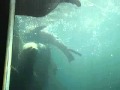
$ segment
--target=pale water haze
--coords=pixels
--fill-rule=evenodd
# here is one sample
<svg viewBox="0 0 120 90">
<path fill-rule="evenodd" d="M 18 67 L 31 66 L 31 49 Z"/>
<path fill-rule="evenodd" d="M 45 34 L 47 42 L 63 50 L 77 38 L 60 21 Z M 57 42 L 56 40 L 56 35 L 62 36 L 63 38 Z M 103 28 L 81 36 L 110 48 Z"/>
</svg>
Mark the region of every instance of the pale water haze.
<svg viewBox="0 0 120 90">
<path fill-rule="evenodd" d="M 77 7 L 74 5 L 66 3 L 63 3 L 59 4 L 57 8 L 50 13 L 44 17 L 36 17 L 16 16 L 17 22 L 19 26 L 15 27 L 19 30 L 21 38 L 24 40 L 24 33 L 29 32 L 29 31 L 35 29 L 33 28 L 39 27 L 46 26 L 40 29 L 45 30 L 51 33 L 57 37 L 62 42 L 67 46 L 81 53 L 83 55 L 80 57 L 74 54 L 75 60 L 70 63 L 68 61 L 64 54 L 58 49 L 55 47 L 51 46 L 52 58 L 53 62 L 55 62 L 57 66 L 56 78 L 61 84 L 63 86 L 68 90 L 120 90 L 120 36 L 120 1 L 118 0 L 81 0 L 81 7 Z"/>
</svg>

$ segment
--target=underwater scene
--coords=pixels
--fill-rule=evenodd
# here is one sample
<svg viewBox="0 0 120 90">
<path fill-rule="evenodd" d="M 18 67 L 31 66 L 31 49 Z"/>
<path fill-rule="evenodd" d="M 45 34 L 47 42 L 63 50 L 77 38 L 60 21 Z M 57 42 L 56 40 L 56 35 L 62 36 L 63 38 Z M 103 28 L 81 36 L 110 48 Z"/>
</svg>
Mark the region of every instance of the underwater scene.
<svg viewBox="0 0 120 90">
<path fill-rule="evenodd" d="M 27 84 L 29 88 L 21 90 L 120 90 L 120 41 L 119 43 L 120 37 L 120 4 L 119 0 L 80 0 L 81 4 L 81 7 L 76 7 L 78 6 L 68 3 L 61 3 L 53 10 L 48 14 L 44 16 L 40 17 L 36 17 L 20 15 L 15 15 L 15 20 L 14 33 L 20 37 L 14 37 L 20 40 L 16 39 L 16 43 L 13 43 L 13 46 L 18 45 L 14 50 L 19 49 L 13 56 L 14 59 L 18 52 L 18 58 L 22 58 L 23 62 L 12 61 L 13 69 L 20 77 L 23 72 L 23 77 L 25 76 L 31 79 L 31 83 Z M 27 82 L 23 83 L 26 78 L 21 80 L 21 85 L 22 83 L 26 84 Z M 25 63 L 30 63 L 27 67 Z M 30 59 L 35 60 L 35 62 L 29 60 Z M 33 89 L 33 87 L 39 87 L 39 88 Z M 27 62 L 23 60 L 29 59 Z M 34 68 L 29 67 L 34 65 Z M 26 70 L 22 69 L 26 67 Z M 28 51 L 31 52 L 32 53 L 28 53 Z M 18 70 L 16 69 L 18 66 Z M 14 86 L 16 86 L 15 84 L 14 82 Z M 15 89 L 18 90 L 20 89 Z M 19 64 L 20 63 L 20 67 Z"/>
</svg>

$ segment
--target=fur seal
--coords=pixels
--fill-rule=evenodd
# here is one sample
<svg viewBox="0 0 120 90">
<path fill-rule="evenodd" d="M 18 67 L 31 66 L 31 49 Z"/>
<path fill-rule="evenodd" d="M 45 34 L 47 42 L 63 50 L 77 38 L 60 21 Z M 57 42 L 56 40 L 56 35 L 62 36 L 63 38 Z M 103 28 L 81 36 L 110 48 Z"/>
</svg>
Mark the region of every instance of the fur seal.
<svg viewBox="0 0 120 90">
<path fill-rule="evenodd" d="M 43 30 L 42 31 L 40 27 L 38 27 L 28 33 L 25 33 L 24 36 L 25 38 L 24 39 L 25 41 L 24 42 L 28 41 L 29 42 L 34 41 L 36 43 L 50 44 L 55 46 L 63 52 L 67 58 L 69 62 L 73 61 L 74 59 L 74 57 L 72 53 L 76 54 L 77 55 L 81 56 L 82 55 L 78 52 L 74 50 L 69 48 L 61 42 L 60 43 L 60 39 L 59 41 L 55 36 L 50 33 Z"/>
<path fill-rule="evenodd" d="M 64 2 L 65 3 L 69 3 L 74 4 L 79 7 L 81 6 L 81 4 L 79 0 L 16 0 L 16 7 L 15 14 L 18 15 L 23 15 L 37 17 L 41 17 L 46 15 L 56 8 L 58 5 L 59 4 Z"/>
<path fill-rule="evenodd" d="M 11 71 L 10 84 L 10 88 L 8 89 L 13 90 L 43 90 L 43 87 L 44 89 L 46 82 L 47 84 L 48 76 L 48 72 L 50 61 L 50 52 L 49 50 L 45 45 L 41 44 L 37 44 L 33 42 L 30 42 L 23 45 L 23 49 L 22 49 L 20 54 L 19 55 L 18 62 L 17 60 L 16 66 L 11 66 Z"/>
</svg>

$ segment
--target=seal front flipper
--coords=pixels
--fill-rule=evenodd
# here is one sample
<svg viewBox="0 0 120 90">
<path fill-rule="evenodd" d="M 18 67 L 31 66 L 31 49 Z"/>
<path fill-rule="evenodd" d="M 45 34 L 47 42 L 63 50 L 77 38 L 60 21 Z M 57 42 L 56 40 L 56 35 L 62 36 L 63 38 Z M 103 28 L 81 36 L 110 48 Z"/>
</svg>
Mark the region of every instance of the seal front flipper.
<svg viewBox="0 0 120 90">
<path fill-rule="evenodd" d="M 11 64 L 11 72 L 18 73 L 19 73 L 17 69 L 13 66 Z"/>
<path fill-rule="evenodd" d="M 18 82 L 19 76 L 20 76 L 18 71 L 15 67 L 11 65 L 11 69 L 10 78 L 10 85 L 9 90 L 20 90 L 16 87 L 19 85 Z"/>
</svg>

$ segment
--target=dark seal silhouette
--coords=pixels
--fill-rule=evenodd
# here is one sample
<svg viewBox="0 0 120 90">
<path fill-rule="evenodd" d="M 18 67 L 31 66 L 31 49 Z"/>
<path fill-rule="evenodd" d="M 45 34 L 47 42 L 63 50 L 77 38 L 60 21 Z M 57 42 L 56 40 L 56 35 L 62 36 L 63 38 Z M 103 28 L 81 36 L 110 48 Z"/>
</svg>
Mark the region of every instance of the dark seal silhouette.
<svg viewBox="0 0 120 90">
<path fill-rule="evenodd" d="M 18 15 L 24 15 L 36 17 L 41 17 L 46 15 L 56 8 L 57 7 L 59 3 L 63 3 L 63 2 L 67 3 L 71 3 L 74 4 L 79 7 L 81 6 L 81 4 L 79 0 L 16 0 L 16 7 L 15 14 Z"/>
<path fill-rule="evenodd" d="M 38 27 L 31 31 L 26 33 L 24 33 L 24 42 L 27 42 L 25 43 L 33 41 L 36 43 L 41 43 L 47 45 L 45 44 L 50 44 L 56 47 L 62 51 L 67 58 L 69 62 L 73 61 L 74 59 L 74 57 L 72 53 L 76 54 L 77 55 L 81 56 L 81 53 L 78 52 L 70 48 L 69 48 L 65 45 L 56 37 L 52 34 L 43 30 L 40 30 L 46 27 L 44 26 L 40 27 Z"/>
<path fill-rule="evenodd" d="M 20 53 L 18 57 L 17 63 L 14 66 L 12 63 L 11 69 L 10 86 L 9 90 L 43 90 L 43 89 L 45 86 L 47 82 L 48 78 L 48 73 L 50 62 L 50 53 L 49 49 L 45 46 L 42 45 L 44 44 L 37 44 L 33 42 L 28 42 L 30 43 L 26 43 L 23 47 L 23 48 Z M 13 56 L 15 57 L 14 54 Z"/>
</svg>

